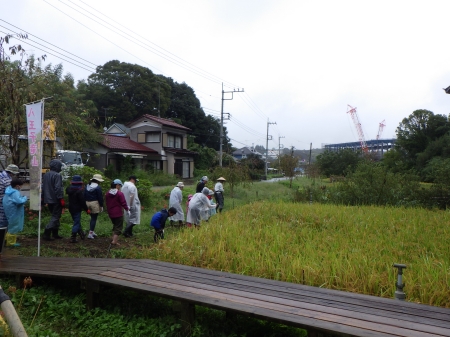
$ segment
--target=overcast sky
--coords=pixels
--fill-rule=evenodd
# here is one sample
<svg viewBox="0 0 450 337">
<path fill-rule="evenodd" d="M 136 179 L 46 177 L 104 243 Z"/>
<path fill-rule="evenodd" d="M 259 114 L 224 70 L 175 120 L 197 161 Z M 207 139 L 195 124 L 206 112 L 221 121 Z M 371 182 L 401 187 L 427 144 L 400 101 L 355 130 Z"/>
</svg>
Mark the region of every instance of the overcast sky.
<svg viewBox="0 0 450 337">
<path fill-rule="evenodd" d="M 232 115 L 226 125 L 233 145 L 239 148 L 245 145 L 265 145 L 268 119 L 270 123 L 269 133 L 274 139 L 268 142 L 270 148 L 278 148 L 279 136 L 284 147 L 293 146 L 297 149 L 320 148 L 323 144 L 358 141 L 356 129 L 347 111 L 347 104 L 356 107 L 366 140 L 375 139 L 380 122 L 386 121 L 382 138 L 393 138 L 400 121 L 417 109 L 427 109 L 446 116 L 450 111 L 450 97 L 441 89 L 450 85 L 450 51 L 448 21 L 450 6 L 449 0 L 409 1 L 319 0 L 157 0 L 0 0 L 0 32 L 28 32 L 34 46 L 22 45 L 37 55 L 44 53 L 36 47 L 45 49 L 48 63 L 59 63 L 78 80 L 85 79 L 100 65 L 114 59 L 148 67 L 155 73 L 170 77 L 179 82 L 185 82 L 194 89 L 205 112 L 220 117 L 222 81 L 226 84 L 225 91 L 244 87 L 244 93 L 234 93 L 234 99 L 225 101 L 224 111 Z M 83 69 L 53 56 L 57 46 L 83 59 Z"/>
</svg>

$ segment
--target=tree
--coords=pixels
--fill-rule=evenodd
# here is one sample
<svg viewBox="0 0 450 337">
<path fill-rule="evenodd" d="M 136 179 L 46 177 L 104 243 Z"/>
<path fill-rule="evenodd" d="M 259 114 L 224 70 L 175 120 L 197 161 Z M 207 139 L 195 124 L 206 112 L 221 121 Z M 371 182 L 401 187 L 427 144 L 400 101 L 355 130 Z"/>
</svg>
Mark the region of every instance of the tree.
<svg viewBox="0 0 450 337">
<path fill-rule="evenodd" d="M 14 36 L 8 35 L 0 40 L 0 117 L 2 121 L 0 125 L 0 134 L 8 136 L 3 138 L 3 144 L 7 147 L 2 149 L 3 154 L 7 156 L 5 161 L 20 165 L 28 159 L 25 142 L 20 142 L 21 136 L 27 134 L 27 128 L 24 104 L 42 99 L 42 98 L 52 96 L 53 102 L 45 105 L 45 119 L 55 119 L 57 126 L 57 132 L 71 144 L 84 145 L 89 143 L 97 138 L 97 133 L 86 116 L 89 111 L 89 103 L 82 98 L 77 96 L 76 90 L 73 85 L 73 79 L 70 75 L 62 76 L 63 70 L 61 64 L 54 67 L 49 65 L 44 68 L 40 64 L 46 57 L 37 58 L 27 55 L 24 49 L 19 44 L 9 47 L 10 54 L 7 54 L 5 46 L 13 38 L 26 39 L 25 35 Z M 11 61 L 11 55 L 19 56 L 17 60 Z"/>
<path fill-rule="evenodd" d="M 288 187 L 292 188 L 292 181 L 295 176 L 296 172 L 295 170 L 298 166 L 300 158 L 296 156 L 294 156 L 294 148 L 292 147 L 290 154 L 284 154 L 280 156 L 279 155 L 280 168 L 282 169 L 285 174 L 285 176 L 289 177 L 290 182 L 290 186 Z"/>
<path fill-rule="evenodd" d="M 165 117 L 164 113 L 170 105 L 170 93 L 171 87 L 166 82 L 164 76 L 157 76 L 149 69 L 136 64 L 131 64 L 114 60 L 106 63 L 102 66 L 97 67 L 96 72 L 88 77 L 87 84 L 85 88 L 87 98 L 93 100 L 99 112 L 99 119 L 104 126 L 105 124 L 105 113 L 103 109 L 106 108 L 109 115 L 114 118 L 116 122 L 125 123 L 145 114 L 157 115 L 160 107 L 161 117 Z"/>
<path fill-rule="evenodd" d="M 328 177 L 332 175 L 336 175 L 340 176 L 345 175 L 350 172 L 354 172 L 358 164 L 362 159 L 360 152 L 356 152 L 350 149 L 345 149 L 340 151 L 326 151 L 317 156 L 316 161 L 322 174 Z"/>
<path fill-rule="evenodd" d="M 404 152 L 404 158 L 408 167 L 411 168 L 415 167 L 420 170 L 425 166 L 427 161 L 433 156 L 433 152 L 438 154 L 440 150 L 430 149 L 428 154 L 423 155 L 419 162 L 416 162 L 420 154 L 425 152 L 429 145 L 450 132 L 450 124 L 448 118 L 443 115 L 435 115 L 432 111 L 421 109 L 423 110 L 416 110 L 407 118 L 403 119 L 396 131 L 397 136 L 396 147 L 402 149 Z"/>
</svg>

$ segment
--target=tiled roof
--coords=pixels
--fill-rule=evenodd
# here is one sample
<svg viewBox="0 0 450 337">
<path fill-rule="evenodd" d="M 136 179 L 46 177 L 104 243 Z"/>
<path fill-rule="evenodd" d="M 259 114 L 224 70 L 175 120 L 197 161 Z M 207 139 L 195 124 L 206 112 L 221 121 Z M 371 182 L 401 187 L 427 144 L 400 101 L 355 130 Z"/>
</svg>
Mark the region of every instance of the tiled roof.
<svg viewBox="0 0 450 337">
<path fill-rule="evenodd" d="M 153 121 L 161 124 L 165 126 L 176 128 L 188 131 L 191 131 L 191 129 L 186 127 L 171 120 L 147 114 L 141 116 L 130 122 L 125 125 L 128 127 L 134 123 L 136 121 L 143 118 L 145 119 L 149 119 Z"/>
<path fill-rule="evenodd" d="M 125 151 L 131 151 L 149 153 L 158 154 L 158 152 L 139 143 L 133 141 L 127 137 L 113 135 L 103 134 L 101 136 L 103 137 L 100 143 L 104 146 L 112 150 Z"/>
</svg>

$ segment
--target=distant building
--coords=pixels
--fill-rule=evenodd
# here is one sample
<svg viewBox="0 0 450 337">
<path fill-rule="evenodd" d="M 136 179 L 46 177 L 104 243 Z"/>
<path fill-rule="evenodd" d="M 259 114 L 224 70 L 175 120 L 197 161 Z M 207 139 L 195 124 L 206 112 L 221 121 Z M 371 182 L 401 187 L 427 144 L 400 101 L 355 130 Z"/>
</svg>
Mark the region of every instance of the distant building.
<svg viewBox="0 0 450 337">
<path fill-rule="evenodd" d="M 243 148 L 237 150 L 232 153 L 233 158 L 234 158 L 237 160 L 245 159 L 251 154 L 261 157 L 263 156 L 262 154 L 256 151 L 252 148 L 247 147 L 243 147 Z"/>
</svg>

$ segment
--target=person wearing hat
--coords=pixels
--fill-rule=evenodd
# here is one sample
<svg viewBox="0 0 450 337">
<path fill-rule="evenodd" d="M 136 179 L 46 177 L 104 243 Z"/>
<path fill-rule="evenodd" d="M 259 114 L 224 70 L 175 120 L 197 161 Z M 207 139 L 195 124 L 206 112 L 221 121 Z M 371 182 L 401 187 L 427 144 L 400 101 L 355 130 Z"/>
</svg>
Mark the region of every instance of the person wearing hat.
<svg viewBox="0 0 450 337">
<path fill-rule="evenodd" d="M 72 177 L 71 184 L 66 189 L 66 193 L 68 196 L 69 206 L 68 208 L 73 220 L 72 233 L 70 242 L 75 243 L 77 242 L 76 238 L 78 234 L 83 241 L 85 238 L 85 234 L 83 231 L 81 223 L 81 214 L 84 209 L 89 215 L 90 211 L 88 209 L 84 196 L 83 184 L 82 179 L 80 175 L 75 175 Z"/>
<path fill-rule="evenodd" d="M 121 190 L 125 197 L 126 201 L 130 208 L 130 216 L 128 216 L 128 213 L 125 213 L 125 217 L 124 217 L 126 225 L 123 235 L 126 237 L 132 237 L 133 235 L 132 231 L 134 226 L 140 223 L 141 210 L 141 206 L 140 201 L 138 195 L 138 191 L 136 187 L 136 183 L 138 180 L 136 176 L 133 175 L 129 177 L 129 181 L 125 182 Z"/>
<path fill-rule="evenodd" d="M 206 185 L 208 181 L 209 180 L 207 176 L 203 176 L 199 182 L 197 184 L 196 189 L 196 193 L 201 193 L 203 189 Z"/>
<path fill-rule="evenodd" d="M 49 222 L 45 228 L 42 238 L 47 241 L 52 240 L 51 235 L 52 235 L 54 239 L 63 239 L 58 233 L 60 226 L 60 220 L 63 208 L 65 207 L 64 194 L 61 172 L 63 163 L 57 159 L 53 159 L 50 163 L 50 169 L 44 176 L 42 186 L 43 201 L 47 206 L 51 213 L 51 217 Z"/>
<path fill-rule="evenodd" d="M 11 185 L 12 179 L 16 177 L 19 173 L 19 167 L 13 164 L 9 164 L 0 174 L 0 228 L 8 228 L 8 222 L 5 213 L 2 201 L 3 197 L 4 197 L 6 188 Z M 6 233 L 1 232 L 3 239 Z"/>
<path fill-rule="evenodd" d="M 130 209 L 126 202 L 124 194 L 120 190 L 123 185 L 121 180 L 115 179 L 111 184 L 111 189 L 106 193 L 105 198 L 108 215 L 110 218 L 113 225 L 113 233 L 111 245 L 119 246 L 118 239 L 119 235 L 121 235 L 123 228 L 123 209 L 127 212 L 129 218 L 130 216 Z"/>
<path fill-rule="evenodd" d="M 217 205 L 216 207 L 216 211 L 219 210 L 219 213 L 221 213 L 224 206 L 224 197 L 223 195 L 224 191 L 223 184 L 226 180 L 225 178 L 221 177 L 217 179 L 217 183 L 215 185 L 215 191 L 214 195 L 216 200 Z"/>
<path fill-rule="evenodd" d="M 182 195 L 182 191 L 184 187 L 184 186 L 183 182 L 178 182 L 171 192 L 169 202 L 169 207 L 173 207 L 177 211 L 174 215 L 170 217 L 170 222 L 172 225 L 174 221 L 178 221 L 179 226 L 183 226 L 184 216 L 184 212 L 181 205 L 183 197 Z"/>
<path fill-rule="evenodd" d="M 84 190 L 84 197 L 86 201 L 86 204 L 90 213 L 90 224 L 89 233 L 87 237 L 89 239 L 93 239 L 98 235 L 95 233 L 96 221 L 97 223 L 98 214 L 103 211 L 104 200 L 102 190 L 99 184 L 104 181 L 102 175 L 98 174 L 94 174 L 92 178 Z"/>
<path fill-rule="evenodd" d="M 209 209 L 211 208 L 215 208 L 215 206 L 211 204 L 207 197 L 210 191 L 208 188 L 204 187 L 201 193 L 196 193 L 192 198 L 189 203 L 189 210 L 188 215 L 186 221 L 192 224 L 198 229 L 199 229 L 201 221 L 201 216 L 202 212 L 205 208 Z"/>
</svg>

